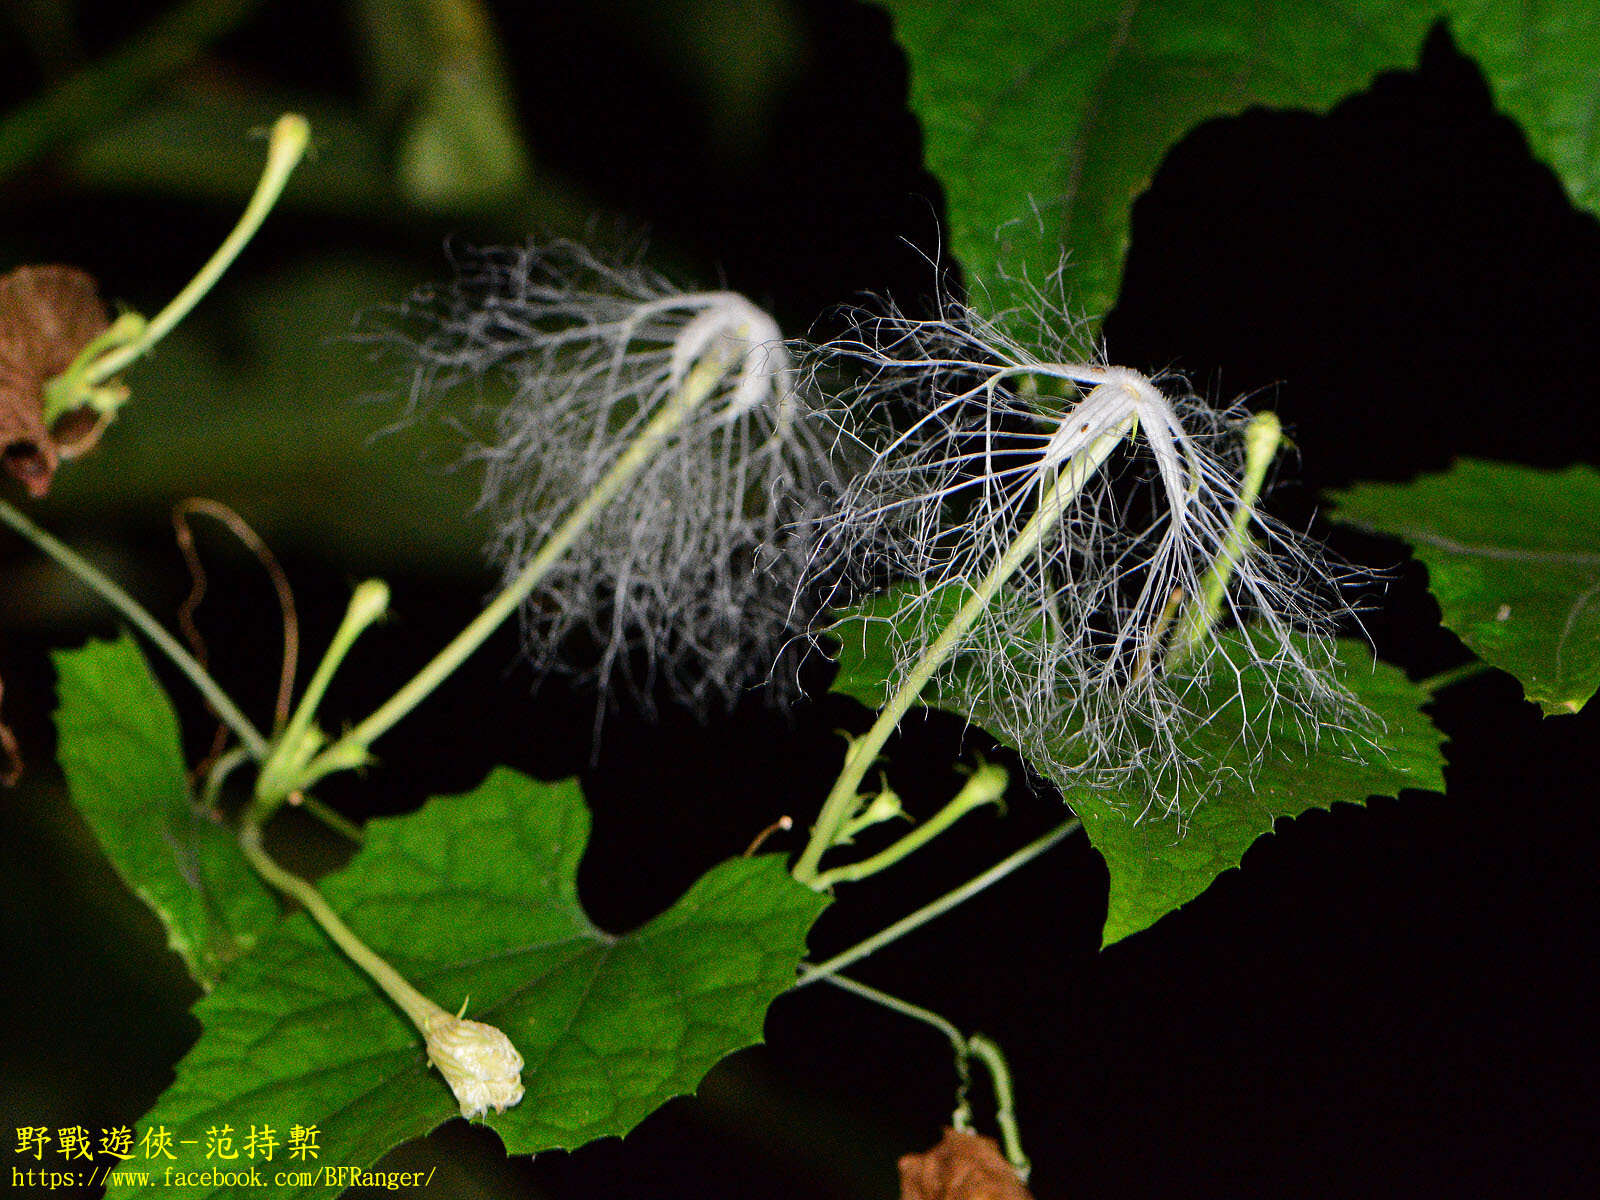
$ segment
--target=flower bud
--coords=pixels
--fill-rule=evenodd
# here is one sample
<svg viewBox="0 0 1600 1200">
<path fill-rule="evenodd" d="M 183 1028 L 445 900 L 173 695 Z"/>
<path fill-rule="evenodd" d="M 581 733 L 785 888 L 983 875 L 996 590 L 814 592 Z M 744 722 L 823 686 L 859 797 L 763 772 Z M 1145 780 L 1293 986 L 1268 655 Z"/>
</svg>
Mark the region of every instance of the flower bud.
<svg viewBox="0 0 1600 1200">
<path fill-rule="evenodd" d="M 783 344 L 782 333 L 772 316 L 736 292 L 713 292 L 683 297 L 701 310 L 681 328 L 672 344 L 669 379 L 674 386 L 681 385 L 693 366 L 709 355 L 720 355 L 728 362 L 732 386 L 720 419 L 732 421 L 769 401 L 781 412 L 795 388 L 790 357 Z"/>
<path fill-rule="evenodd" d="M 491 1107 L 498 1113 L 517 1104 L 525 1092 L 519 1074 L 525 1062 L 505 1033 L 495 1026 L 441 1012 L 426 1020 L 425 1036 L 429 1060 L 444 1076 L 459 1103 L 462 1117 L 468 1120 L 485 1115 Z"/>
</svg>

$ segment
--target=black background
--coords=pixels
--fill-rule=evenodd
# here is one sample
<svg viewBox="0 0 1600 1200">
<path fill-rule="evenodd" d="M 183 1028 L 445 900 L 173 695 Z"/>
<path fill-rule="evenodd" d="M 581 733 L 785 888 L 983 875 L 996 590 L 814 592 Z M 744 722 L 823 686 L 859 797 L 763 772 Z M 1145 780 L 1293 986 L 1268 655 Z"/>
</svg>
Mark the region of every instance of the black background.
<svg viewBox="0 0 1600 1200">
<path fill-rule="evenodd" d="M 1595 953 L 1596 710 L 1543 721 L 1507 677 L 1489 674 L 1443 692 L 1432 713 L 1449 738 L 1448 795 L 1409 793 L 1286 822 L 1201 898 L 1147 932 L 1100 953 L 1106 873 L 1080 838 L 858 969 L 859 977 L 991 1034 L 1009 1051 L 1038 1196 L 1591 1195 L 1596 1165 L 1592 1007 L 1582 974 Z M 1387 75 L 1327 116 L 1257 112 L 1200 127 L 1175 149 L 1136 208 L 1124 297 L 1105 325 L 1112 359 L 1141 368 L 1178 366 L 1203 390 L 1278 409 L 1299 448 L 1274 504 L 1291 520 L 1312 521 L 1323 491 L 1364 479 L 1401 480 L 1465 454 L 1549 467 L 1600 460 L 1595 420 L 1600 234 L 1493 108 L 1480 74 L 1436 31 L 1415 72 Z M 501 6 L 495 11 L 536 152 L 680 256 L 771 305 L 794 333 L 864 289 L 920 300 L 943 203 L 905 104 L 906 69 L 880 12 L 854 4 L 810 3 L 799 9 L 803 59 L 767 124 L 734 149 L 708 138 L 704 103 L 657 54 L 616 32 L 628 6 Z M 653 723 L 619 713 L 589 763 L 589 698 L 550 687 L 530 699 L 507 636 L 442 691 L 424 736 L 397 739 L 365 781 L 329 787 L 328 798 L 355 815 L 408 810 L 428 794 L 469 788 L 492 762 L 585 778 L 596 828 L 579 884 L 598 923 L 621 931 L 650 916 L 781 812 L 806 822 L 838 765 L 838 729 L 862 715 L 835 698 L 781 717 L 753 704 L 704 728 L 671 711 Z M 455 1122 L 392 1162 L 444 1161 L 455 1174 L 449 1194 L 564 1197 L 893 1196 L 895 1155 L 933 1144 L 952 1104 L 954 1077 L 938 1035 L 821 985 L 779 1000 L 768 1015 L 767 1044 L 714 1070 L 698 1099 L 674 1101 L 625 1139 L 502 1166 L 496 1139 Z M 157 926 L 101 882 L 80 835 L 52 858 L 38 850 L 54 792 L 4 797 L 9 1124 L 134 1124 L 194 1035 L 191 987 L 166 959 Z M 47 258 L 70 257 L 76 239 L 114 295 L 176 286 L 227 211 L 152 201 L 120 204 L 115 220 L 42 169 L 0 195 Z M 1004 821 L 984 813 L 906 868 L 846 892 L 811 939 L 824 957 L 968 876 L 1060 818 L 1050 789 L 1018 785 Z M 397 613 L 329 718 L 362 712 L 468 616 L 483 581 L 410 574 L 391 572 Z M 1320 524 L 1339 552 L 1393 574 L 1366 627 L 1379 655 L 1420 678 L 1464 661 L 1401 546 Z M 337 86 L 354 71 L 337 29 L 310 43 L 294 36 L 319 6 L 296 3 L 221 45 L 222 59 L 302 86 Z M 289 214 L 263 234 L 263 255 L 315 255 L 360 239 L 443 269 L 438 234 Z M 5 641 L 6 706 L 41 776 L 50 750 L 44 645 L 75 639 L 68 630 L 28 630 Z M 890 751 L 898 789 L 923 813 L 948 792 L 957 725 L 938 718 L 911 727 Z M 289 561 L 313 647 L 336 624 L 350 581 L 337 561 L 307 554 Z M 236 637 L 272 650 L 271 614 L 238 563 Z M 168 553 L 154 520 L 134 547 Z"/>
</svg>

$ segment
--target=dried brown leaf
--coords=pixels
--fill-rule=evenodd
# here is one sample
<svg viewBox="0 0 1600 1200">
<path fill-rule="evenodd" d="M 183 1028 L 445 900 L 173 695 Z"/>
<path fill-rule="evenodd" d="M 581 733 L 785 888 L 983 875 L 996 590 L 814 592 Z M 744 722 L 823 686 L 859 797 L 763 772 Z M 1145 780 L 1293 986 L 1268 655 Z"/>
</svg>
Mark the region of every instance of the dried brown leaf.
<svg viewBox="0 0 1600 1200">
<path fill-rule="evenodd" d="M 993 1139 L 946 1127 L 941 1143 L 925 1153 L 903 1155 L 898 1162 L 901 1185 L 901 1200 L 1033 1200 L 1032 1195 Z"/>
<path fill-rule="evenodd" d="M 13 732 L 4 720 L 0 718 L 0 785 L 7 787 L 14 787 L 20 779 L 24 769 L 24 763 L 18 742 Z M 3 703 L 4 683 L 0 679 L 0 703 Z"/>
<path fill-rule="evenodd" d="M 0 465 L 20 480 L 35 499 L 46 495 L 59 461 L 86 450 L 97 439 L 104 421 L 89 408 L 66 413 L 48 429 L 43 420 L 45 384 L 67 369 L 90 342 L 108 327 L 109 319 L 92 277 L 77 268 L 61 265 L 25 265 L 0 277 Z"/>
</svg>

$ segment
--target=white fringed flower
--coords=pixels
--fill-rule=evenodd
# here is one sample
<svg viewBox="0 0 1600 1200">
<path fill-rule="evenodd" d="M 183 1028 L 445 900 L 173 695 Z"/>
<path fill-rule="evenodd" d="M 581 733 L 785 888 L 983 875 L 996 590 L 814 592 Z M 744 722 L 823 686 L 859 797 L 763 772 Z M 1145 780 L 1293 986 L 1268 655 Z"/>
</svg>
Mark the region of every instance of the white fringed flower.
<svg viewBox="0 0 1600 1200">
<path fill-rule="evenodd" d="M 904 683 L 965 602 L 986 593 L 981 612 L 953 647 L 924 696 L 952 696 L 1054 777 L 1106 782 L 1133 774 L 1149 781 L 1157 808 L 1177 805 L 1178 787 L 1250 762 L 1260 751 L 1269 712 L 1251 712 L 1254 744 L 1202 765 L 1185 750 L 1185 733 L 1214 714 L 1214 681 L 1257 672 L 1267 709 L 1296 718 L 1306 741 L 1315 740 L 1319 722 L 1344 719 L 1355 707 L 1330 673 L 1332 618 L 1346 610 L 1316 548 L 1257 511 L 1241 494 L 1244 413 L 1213 408 L 1183 388 L 1169 394 L 1153 379 L 1058 344 L 1041 356 L 963 306 L 951 305 L 935 320 L 859 314 L 852 333 L 824 350 L 866 370 L 852 401 L 899 428 L 879 438 L 870 467 L 851 484 L 820 562 L 870 579 L 901 578 L 895 684 Z M 1226 558 L 1233 566 L 1222 594 L 1213 567 Z M 1222 639 L 1250 648 L 1242 668 L 1240 650 L 1221 653 Z M 1208 620 L 1196 606 L 1210 592 L 1216 603 Z M 1249 622 L 1254 639 L 1231 632 Z"/>
<path fill-rule="evenodd" d="M 464 255 L 453 289 L 422 308 L 430 328 L 408 347 L 421 361 L 412 386 L 413 403 L 430 403 L 463 386 L 483 400 L 500 382 L 510 393 L 468 454 L 485 468 L 483 502 L 498 518 L 491 552 L 512 579 L 642 438 L 651 442 L 643 466 L 559 562 L 523 610 L 528 651 L 540 671 L 570 670 L 571 634 L 586 628 L 600 657 L 583 668 L 605 693 L 622 682 L 647 706 L 660 685 L 697 710 L 732 701 L 744 688 L 769 676 L 787 638 L 794 599 L 830 470 L 812 432 L 812 416 L 776 321 L 744 296 L 728 291 L 684 293 L 636 263 L 611 264 L 569 241 Z M 659 416 L 692 393 L 696 400 L 669 432 L 660 436 Z"/>
</svg>

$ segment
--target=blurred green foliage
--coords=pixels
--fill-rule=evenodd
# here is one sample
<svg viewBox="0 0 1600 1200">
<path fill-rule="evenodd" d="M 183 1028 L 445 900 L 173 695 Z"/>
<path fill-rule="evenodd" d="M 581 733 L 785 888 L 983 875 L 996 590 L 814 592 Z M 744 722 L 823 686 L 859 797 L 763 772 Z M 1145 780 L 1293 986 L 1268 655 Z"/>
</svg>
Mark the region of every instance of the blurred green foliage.
<svg viewBox="0 0 1600 1200">
<path fill-rule="evenodd" d="M 209 255 L 241 209 L 261 170 L 267 126 L 285 110 L 306 114 L 314 146 L 264 231 L 198 311 L 126 376 L 134 396 L 94 453 L 62 470 L 36 518 L 91 553 L 142 596 L 179 594 L 185 584 L 177 556 L 134 559 L 125 547 L 165 543 L 171 504 L 203 494 L 235 506 L 281 554 L 326 563 L 334 574 L 449 577 L 481 589 L 483 529 L 472 511 L 478 484 L 459 461 L 466 437 L 448 421 L 402 422 L 405 363 L 350 335 L 381 326 L 414 288 L 449 275 L 446 240 L 517 241 L 538 234 L 583 234 L 597 219 L 638 227 L 650 214 L 609 208 L 541 156 L 512 81 L 562 49 L 527 37 L 557 6 L 496 6 L 475 0 L 178 0 L 141 6 L 88 0 L 15 0 L 0 12 L 0 272 L 27 262 L 70 261 L 99 275 L 107 301 L 153 314 Z M 4 1012 L 36 1032 L 4 1052 L 4 1108 L 45 1126 L 130 1124 L 148 1109 L 197 1031 L 186 1011 L 195 994 L 160 927 L 111 873 L 47 763 L 52 684 L 42 652 L 105 611 L 8 537 L 0 646 L 6 717 L 19 729 L 29 766 L 21 787 L 4 797 L 6 960 L 33 964 L 4 990 Z M 580 20 L 704 101 L 703 123 L 726 156 L 748 149 L 801 60 L 801 33 L 783 0 L 720 3 L 610 0 L 559 20 Z M 455 1196 L 533 1194 L 492 1140 L 452 1127 L 396 1155 L 439 1167 L 438 1185 Z M 325 868 L 336 851 L 290 828 L 285 851 L 306 869 Z M 743 1102 L 723 1102 L 723 1119 L 747 1125 Z M 547 111 L 540 128 L 561 130 L 571 113 Z"/>
<path fill-rule="evenodd" d="M 127 375 L 136 398 L 94 456 L 60 477 L 45 519 L 105 528 L 159 521 L 173 500 L 207 494 L 236 506 L 275 544 L 340 558 L 353 569 L 412 564 L 455 571 L 477 560 L 477 534 L 462 520 L 474 497 L 468 476 L 445 473 L 461 449 L 433 429 L 379 436 L 400 414 L 391 394 L 403 367 L 378 361 L 348 338 L 354 319 L 399 302 L 424 279 L 429 255 L 440 268 L 438 214 L 448 214 L 471 235 L 519 237 L 545 224 L 565 225 L 566 188 L 533 185 L 487 10 L 472 0 L 417 0 L 411 3 L 351 4 L 339 15 L 351 25 L 368 78 L 330 79 L 328 91 L 312 95 L 233 64 L 226 49 L 208 45 L 243 23 L 241 35 L 274 36 L 266 16 L 238 3 L 193 3 L 158 20 L 106 55 L 80 66 L 0 123 L 0 166 L 10 169 L 4 201 L 16 211 L 0 247 L 8 264 L 61 254 L 29 245 L 29 217 L 46 217 L 39 198 L 53 193 L 89 215 L 80 260 L 117 260 L 118 208 L 139 209 L 144 195 L 229 207 L 240 205 L 260 173 L 264 144 L 259 135 L 281 111 L 304 111 L 313 123 L 314 147 L 264 236 L 197 315 Z M 188 234 L 181 205 L 155 234 L 170 251 L 159 281 L 130 299 L 149 312 L 210 250 Z M 73 100 L 111 89 L 124 102 L 111 112 Z M 119 275 L 106 290 L 119 301 L 129 280 Z"/>
<path fill-rule="evenodd" d="M 448 237 L 496 241 L 586 230 L 601 207 L 540 160 L 525 138 L 494 8 L 477 0 L 354 0 L 335 6 L 192 0 L 151 16 L 97 5 L 37 0 L 5 13 L 42 84 L 0 120 L 0 267 L 57 258 L 100 269 L 107 298 L 152 313 L 203 259 L 260 174 L 266 127 L 284 110 L 310 117 L 314 144 L 264 233 L 196 315 L 126 376 L 135 398 L 94 456 L 62 473 L 42 515 L 62 530 L 156 525 L 177 498 L 202 493 L 236 506 L 276 546 L 320 554 L 357 569 L 469 570 L 477 562 L 481 531 L 464 518 L 476 495 L 470 471 L 452 472 L 464 438 L 442 427 L 395 427 L 406 367 L 348 338 L 358 317 L 375 317 L 448 267 L 439 248 Z M 704 91 L 710 135 L 733 143 L 756 135 L 801 56 L 796 18 L 780 0 L 749 0 L 731 7 L 688 0 L 662 5 L 613 0 L 587 15 Z M 90 54 L 104 28 L 141 20 L 114 44 Z M 297 74 L 292 61 L 300 53 L 313 64 Z"/>
</svg>

